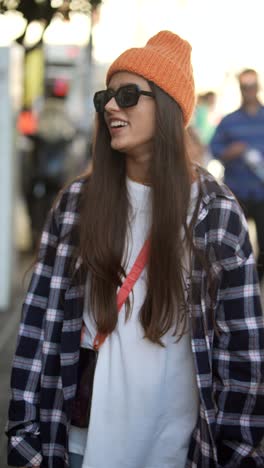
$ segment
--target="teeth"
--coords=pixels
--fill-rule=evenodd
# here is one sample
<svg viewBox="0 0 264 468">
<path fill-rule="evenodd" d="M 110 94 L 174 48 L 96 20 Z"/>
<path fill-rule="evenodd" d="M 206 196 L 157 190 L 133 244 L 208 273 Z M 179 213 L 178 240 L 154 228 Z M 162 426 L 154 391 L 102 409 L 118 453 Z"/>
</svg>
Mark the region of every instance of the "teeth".
<svg viewBox="0 0 264 468">
<path fill-rule="evenodd" d="M 128 125 L 127 122 L 121 121 L 113 121 L 110 123 L 110 127 L 112 127 L 110 128 L 122 126 L 123 127 Z"/>
</svg>

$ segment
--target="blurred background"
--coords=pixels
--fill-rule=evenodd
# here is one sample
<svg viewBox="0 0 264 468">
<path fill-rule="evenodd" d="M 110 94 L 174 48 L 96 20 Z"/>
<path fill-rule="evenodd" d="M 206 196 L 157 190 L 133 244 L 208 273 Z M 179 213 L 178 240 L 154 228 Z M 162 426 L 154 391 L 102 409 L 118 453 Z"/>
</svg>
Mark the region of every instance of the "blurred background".
<svg viewBox="0 0 264 468">
<path fill-rule="evenodd" d="M 187 39 L 192 45 L 192 58 L 196 83 L 197 107 L 189 132 L 191 149 L 194 157 L 218 178 L 223 178 L 224 168 L 210 151 L 209 146 L 215 128 L 223 117 L 241 104 L 237 75 L 243 68 L 253 68 L 258 72 L 260 80 L 260 100 L 264 101 L 264 62 L 261 47 L 264 41 L 264 30 L 263 26 L 264 4 L 261 0 L 132 0 L 0 0 L 0 206 L 2 223 L 0 233 L 0 468 L 6 468 L 4 428 L 7 408 L 10 365 L 14 349 L 22 299 L 28 280 L 24 273 L 34 259 L 34 253 L 46 214 L 57 192 L 66 182 L 86 168 L 90 160 L 94 115 L 92 98 L 95 91 L 104 88 L 105 72 L 109 63 L 128 47 L 143 46 L 150 36 L 162 29 L 169 29 Z M 250 222 L 250 233 L 255 253 L 257 248 L 254 222 Z"/>
</svg>

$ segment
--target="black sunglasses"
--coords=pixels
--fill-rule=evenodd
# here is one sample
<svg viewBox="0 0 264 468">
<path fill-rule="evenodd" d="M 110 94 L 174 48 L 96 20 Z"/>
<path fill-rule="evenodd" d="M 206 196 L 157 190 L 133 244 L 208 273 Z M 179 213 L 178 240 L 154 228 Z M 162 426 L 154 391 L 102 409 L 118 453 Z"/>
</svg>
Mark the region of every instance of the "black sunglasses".
<svg viewBox="0 0 264 468">
<path fill-rule="evenodd" d="M 113 89 L 108 89 L 96 92 L 93 100 L 95 108 L 97 113 L 103 113 L 105 109 L 106 104 L 114 97 L 117 103 L 120 108 L 126 108 L 130 107 L 135 106 L 138 102 L 140 95 L 144 95 L 154 97 L 154 95 L 152 92 L 146 91 L 141 90 L 139 86 L 135 84 L 129 84 L 119 88 L 117 91 L 111 90 Z"/>
<path fill-rule="evenodd" d="M 256 89 L 258 87 L 258 83 L 256 82 L 252 82 L 250 83 L 240 83 L 240 89 L 243 90 L 249 90 Z"/>
</svg>

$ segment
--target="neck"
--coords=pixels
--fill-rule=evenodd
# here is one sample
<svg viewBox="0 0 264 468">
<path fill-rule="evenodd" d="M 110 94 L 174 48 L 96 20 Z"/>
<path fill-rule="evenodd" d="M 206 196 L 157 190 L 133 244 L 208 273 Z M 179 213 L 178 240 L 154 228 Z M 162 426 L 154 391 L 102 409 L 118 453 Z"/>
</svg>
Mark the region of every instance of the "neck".
<svg viewBox="0 0 264 468">
<path fill-rule="evenodd" d="M 144 159 L 142 158 L 139 160 L 134 159 L 127 157 L 126 162 L 126 170 L 128 178 L 135 182 L 145 185 L 151 186 L 151 183 L 149 171 L 149 158 Z"/>
<path fill-rule="evenodd" d="M 141 179 L 143 178 L 137 178 L 137 179 L 131 176 L 132 175 L 127 175 L 130 180 L 137 183 L 145 186 L 149 186 L 150 188 L 151 184 L 149 181 L 143 180 Z"/>
<path fill-rule="evenodd" d="M 259 101 L 253 101 L 255 102 L 247 103 L 243 103 L 242 106 L 243 108 L 247 113 L 251 115 L 255 115 L 258 111 L 260 107 L 260 105 Z"/>
</svg>

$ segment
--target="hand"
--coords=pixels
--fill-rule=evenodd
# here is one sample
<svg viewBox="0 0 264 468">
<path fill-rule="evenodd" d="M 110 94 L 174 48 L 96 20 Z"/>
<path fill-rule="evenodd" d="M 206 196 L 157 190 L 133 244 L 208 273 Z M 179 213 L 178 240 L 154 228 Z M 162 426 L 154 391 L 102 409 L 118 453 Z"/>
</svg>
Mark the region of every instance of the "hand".
<svg viewBox="0 0 264 468">
<path fill-rule="evenodd" d="M 234 142 L 227 147 L 222 156 L 224 160 L 228 161 L 231 160 L 237 159 L 239 157 L 245 152 L 247 148 L 247 144 L 242 142 Z"/>
</svg>

